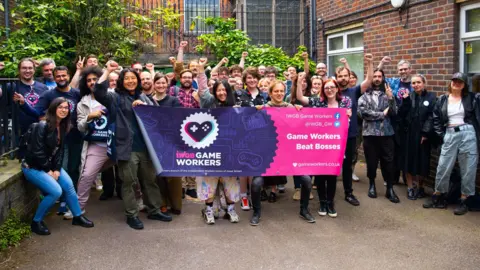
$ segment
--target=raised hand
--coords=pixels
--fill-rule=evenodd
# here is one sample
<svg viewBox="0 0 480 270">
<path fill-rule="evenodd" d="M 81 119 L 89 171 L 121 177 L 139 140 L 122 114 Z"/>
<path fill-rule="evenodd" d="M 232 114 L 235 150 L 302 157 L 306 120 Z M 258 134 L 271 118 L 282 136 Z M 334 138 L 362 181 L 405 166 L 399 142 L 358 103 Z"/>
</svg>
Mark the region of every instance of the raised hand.
<svg viewBox="0 0 480 270">
<path fill-rule="evenodd" d="M 228 62 L 229 61 L 228 58 L 224 57 L 224 59 L 223 57 L 221 61 L 222 63 L 222 64 L 226 65 Z"/>
<path fill-rule="evenodd" d="M 188 41 L 182 41 L 181 40 L 179 49 L 183 49 L 182 50 L 188 45 Z"/>
<path fill-rule="evenodd" d="M 307 59 L 308 57 L 308 52 L 303 52 L 301 56 L 303 59 Z"/>
<path fill-rule="evenodd" d="M 147 63 L 145 66 L 146 69 L 150 71 L 154 70 L 154 66 L 155 67 L 153 63 Z"/>
<path fill-rule="evenodd" d="M 5 63 L 4 62 L 0 62 L 0 70 L 4 69 L 5 67 Z"/>
<path fill-rule="evenodd" d="M 109 73 L 110 73 L 118 69 L 119 67 L 118 63 L 112 60 L 110 62 L 109 60 L 106 64 L 107 69 Z"/>
<path fill-rule="evenodd" d="M 388 98 L 388 99 L 392 99 L 393 97 L 393 92 L 388 83 L 385 83 L 385 91 Z"/>
<path fill-rule="evenodd" d="M 84 66 L 85 58 L 86 57 L 81 58 L 83 57 L 79 56 L 79 60 L 76 65 L 77 70 L 82 70 Z"/>
<path fill-rule="evenodd" d="M 338 60 L 340 61 L 340 62 L 345 65 L 348 61 L 347 60 L 346 58 L 342 58 Z"/>
<path fill-rule="evenodd" d="M 200 66 L 204 68 L 208 61 L 207 58 L 203 58 L 205 57 L 201 58 L 200 58 L 198 63 L 199 65 Z"/>
<path fill-rule="evenodd" d="M 248 56 L 248 52 L 244 51 L 243 53 L 242 51 L 242 58 L 246 58 Z"/>
<path fill-rule="evenodd" d="M 365 53 L 364 58 L 367 62 L 372 62 L 373 60 L 373 55 L 371 54 L 366 54 Z"/>
<path fill-rule="evenodd" d="M 297 80 L 300 84 L 301 83 L 304 81 L 302 80 L 306 78 L 306 73 L 304 72 L 300 72 L 299 74 L 298 72 L 298 78 Z"/>
<path fill-rule="evenodd" d="M 175 57 L 171 56 L 170 58 L 169 56 L 169 62 L 173 65 L 175 65 L 176 61 Z"/>
<path fill-rule="evenodd" d="M 388 56 L 386 56 L 382 58 L 381 62 L 386 63 L 390 63 L 391 62 L 391 58 Z"/>
</svg>

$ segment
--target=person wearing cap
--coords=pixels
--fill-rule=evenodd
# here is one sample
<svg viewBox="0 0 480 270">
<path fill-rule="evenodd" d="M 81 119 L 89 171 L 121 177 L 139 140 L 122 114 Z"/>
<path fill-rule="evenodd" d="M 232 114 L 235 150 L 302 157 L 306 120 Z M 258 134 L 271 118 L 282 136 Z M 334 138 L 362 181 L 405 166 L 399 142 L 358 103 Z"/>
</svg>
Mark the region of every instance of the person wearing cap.
<svg viewBox="0 0 480 270">
<path fill-rule="evenodd" d="M 423 206 L 425 208 L 447 208 L 446 195 L 449 190 L 450 175 L 457 159 L 459 164 L 461 173 L 461 194 L 460 203 L 454 210 L 454 215 L 462 215 L 468 212 L 468 208 L 466 204 L 468 197 L 475 194 L 475 182 L 478 159 L 478 145 L 480 121 L 480 115 L 478 103 L 480 100 L 479 96 L 469 91 L 468 87 L 466 74 L 455 72 L 448 87 L 448 93 L 443 95 L 438 98 L 433 112 L 433 127 L 436 134 L 442 142 L 441 153 L 438 162 L 437 172 L 435 180 L 435 190 L 432 196 Z"/>
</svg>

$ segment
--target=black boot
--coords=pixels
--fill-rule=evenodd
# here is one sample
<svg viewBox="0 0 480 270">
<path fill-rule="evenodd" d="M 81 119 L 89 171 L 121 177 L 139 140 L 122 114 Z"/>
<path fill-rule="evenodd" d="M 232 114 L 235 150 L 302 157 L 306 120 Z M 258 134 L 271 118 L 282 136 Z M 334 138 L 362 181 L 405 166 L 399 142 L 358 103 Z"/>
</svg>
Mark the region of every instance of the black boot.
<svg viewBox="0 0 480 270">
<path fill-rule="evenodd" d="M 446 209 L 447 207 L 447 203 L 446 203 L 444 194 L 433 194 L 431 198 L 430 198 L 423 204 L 423 208 L 428 208 L 426 209 L 433 208 Z"/>
<path fill-rule="evenodd" d="M 468 208 L 466 204 L 466 200 L 468 200 L 465 198 L 460 200 L 460 204 L 455 208 L 453 212 L 454 212 L 455 215 L 463 215 L 467 213 L 468 212 Z"/>
<path fill-rule="evenodd" d="M 127 224 L 132 228 L 138 230 L 145 228 L 143 224 L 138 217 L 134 216 L 132 217 L 127 217 Z"/>
<path fill-rule="evenodd" d="M 250 225 L 254 226 L 258 226 L 259 224 L 261 215 L 260 210 L 258 210 L 254 209 L 252 217 L 250 221 Z"/>
<path fill-rule="evenodd" d="M 106 200 L 107 200 L 113 197 L 113 194 L 107 194 L 106 192 L 102 192 L 102 193 L 99 198 L 99 200 L 103 201 Z"/>
<path fill-rule="evenodd" d="M 425 198 L 426 196 L 425 191 L 423 187 L 419 187 L 421 188 L 418 188 L 416 196 L 418 198 Z"/>
<path fill-rule="evenodd" d="M 301 214 L 299 214 L 301 218 L 305 219 L 308 223 L 315 223 L 315 219 L 310 213 L 308 209 L 309 208 L 301 208 L 300 213 Z"/>
<path fill-rule="evenodd" d="M 73 216 L 72 225 L 78 225 L 83 227 L 88 228 L 94 227 L 94 223 L 86 218 L 85 216 L 81 215 L 80 216 L 74 217 Z"/>
<path fill-rule="evenodd" d="M 397 195 L 396 195 L 394 190 L 393 187 L 388 187 L 387 190 L 386 195 L 385 195 L 391 202 L 395 203 L 399 203 L 400 201 Z"/>
<path fill-rule="evenodd" d="M 268 196 L 266 191 L 264 190 L 266 189 L 262 189 L 261 194 L 261 201 L 266 201 L 268 200 Z"/>
<path fill-rule="evenodd" d="M 51 234 L 45 223 L 42 221 L 38 222 L 32 221 L 31 226 L 31 231 L 39 235 L 49 235 Z"/>
<path fill-rule="evenodd" d="M 407 198 L 410 200 L 415 200 L 417 199 L 416 195 L 417 193 L 415 188 L 407 188 Z"/>
<path fill-rule="evenodd" d="M 376 186 L 375 185 L 375 180 L 370 179 L 370 185 L 368 193 L 368 197 L 373 198 L 377 198 Z"/>
<path fill-rule="evenodd" d="M 159 212 L 147 216 L 148 219 L 161 221 L 165 222 L 169 222 L 172 221 L 172 216 L 168 215 L 167 213 L 163 213 L 159 211 Z"/>
</svg>

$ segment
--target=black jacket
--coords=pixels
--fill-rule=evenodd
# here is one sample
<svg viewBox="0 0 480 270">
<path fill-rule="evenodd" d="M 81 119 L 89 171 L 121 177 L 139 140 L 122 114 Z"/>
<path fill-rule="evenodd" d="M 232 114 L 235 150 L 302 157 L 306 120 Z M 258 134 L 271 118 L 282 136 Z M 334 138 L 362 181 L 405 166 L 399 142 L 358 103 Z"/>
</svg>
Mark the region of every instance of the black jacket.
<svg viewBox="0 0 480 270">
<path fill-rule="evenodd" d="M 111 123 L 115 123 L 116 127 L 115 136 L 116 140 L 115 144 L 117 153 L 116 160 L 129 160 L 132 152 L 133 136 L 133 129 L 131 126 L 132 120 L 135 116 L 133 110 L 131 98 L 127 92 L 118 91 L 112 92 L 108 92 L 108 80 L 100 84 L 96 84 L 94 93 L 96 100 L 107 108 L 110 114 Z M 144 102 L 148 105 L 154 105 L 147 96 L 140 92 L 137 92 L 134 99 L 138 99 Z"/>
<path fill-rule="evenodd" d="M 45 121 L 40 121 L 42 122 L 32 124 L 34 127 L 31 134 L 24 160 L 29 167 L 35 169 L 47 172 L 52 171 L 59 171 L 62 167 L 65 133 L 63 130 L 60 135 L 60 142 L 57 141 L 58 133 L 57 129 L 51 130 L 48 127 Z M 55 151 L 58 145 L 58 149 Z"/>
<path fill-rule="evenodd" d="M 433 110 L 435 105 L 436 99 L 436 94 L 423 90 L 420 95 L 413 91 L 408 98 L 403 99 L 402 104 L 399 109 L 399 116 L 402 121 L 402 125 L 406 131 L 411 128 L 412 123 L 418 116 L 418 120 L 421 124 L 421 129 L 420 131 L 423 137 L 431 138 L 433 134 Z M 419 108 L 415 108 L 416 104 L 416 99 L 420 99 L 418 103 Z"/>
<path fill-rule="evenodd" d="M 480 107 L 479 109 L 480 96 L 474 93 L 470 92 L 468 94 L 462 97 L 462 104 L 464 108 L 465 112 L 464 123 L 472 125 L 475 129 L 477 136 L 477 146 L 480 138 Z M 448 124 L 448 116 L 447 112 L 448 104 L 448 95 L 441 95 L 437 100 L 433 113 L 433 119 L 434 131 L 442 143 L 445 135 Z"/>
</svg>

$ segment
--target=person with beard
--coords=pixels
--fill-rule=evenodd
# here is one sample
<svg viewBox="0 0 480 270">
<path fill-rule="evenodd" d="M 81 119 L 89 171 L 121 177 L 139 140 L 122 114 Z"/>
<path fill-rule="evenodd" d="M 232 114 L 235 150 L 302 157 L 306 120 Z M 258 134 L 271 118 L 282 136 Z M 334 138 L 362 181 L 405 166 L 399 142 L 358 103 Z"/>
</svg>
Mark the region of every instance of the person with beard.
<svg viewBox="0 0 480 270">
<path fill-rule="evenodd" d="M 20 61 L 18 65 L 19 81 L 6 85 L 7 90 L 6 95 L 7 100 L 13 99 L 14 102 L 17 102 L 21 105 L 25 103 L 32 107 L 37 104 L 42 94 L 48 90 L 47 86 L 37 81 L 34 81 L 35 65 L 34 61 L 30 58 L 25 58 Z M 38 118 L 37 115 L 31 115 L 27 114 L 22 110 L 20 110 L 18 119 L 19 121 L 20 135 L 24 134 L 32 123 L 38 122 Z M 19 158 L 23 157 L 23 153 L 19 153 Z"/>
<path fill-rule="evenodd" d="M 95 137 L 90 135 L 94 132 L 100 132 L 107 131 L 108 119 L 107 109 L 95 99 L 94 92 L 94 86 L 102 74 L 102 70 L 97 67 L 88 67 L 82 71 L 79 82 L 81 99 L 77 106 L 77 125 L 79 130 L 84 136 L 83 146 L 81 154 L 81 159 L 80 174 L 77 191 L 79 204 L 83 214 L 90 194 L 90 188 L 97 178 L 97 175 L 105 168 L 110 167 L 114 164 L 107 155 L 107 137 Z M 71 219 L 73 216 L 69 210 L 64 216 L 65 219 Z M 103 128 L 98 128 L 98 120 L 100 124 Z"/>
<path fill-rule="evenodd" d="M 98 57 L 92 54 L 91 54 L 86 57 L 82 58 L 83 57 L 79 56 L 79 60 L 76 65 L 76 71 L 74 75 L 71 80 L 70 85 L 73 88 L 78 88 L 79 86 L 79 82 L 81 78 L 80 76 L 84 67 L 97 67 L 99 66 L 98 61 Z"/>
<path fill-rule="evenodd" d="M 449 189 L 451 173 L 457 160 L 460 168 L 461 178 L 461 192 L 459 205 L 453 211 L 455 215 L 465 215 L 468 211 L 467 200 L 475 195 L 475 184 L 478 161 L 478 150 L 480 135 L 480 97 L 478 93 L 469 92 L 468 79 L 468 75 L 459 72 L 452 75 L 448 89 L 448 93 L 440 96 L 436 102 L 433 113 L 433 129 L 441 143 L 441 152 L 439 157 L 435 180 L 435 187 L 433 195 L 428 201 L 423 204 L 423 208 L 447 208 L 447 194 L 451 190 Z"/>
<path fill-rule="evenodd" d="M 261 190 L 264 185 L 284 185 L 287 181 L 286 176 L 271 176 L 267 177 L 255 176 L 252 181 L 252 198 L 253 214 L 249 225 L 255 226 L 259 225 L 261 214 Z M 271 99 L 264 105 L 259 105 L 255 107 L 260 110 L 264 107 L 290 108 L 296 107 L 299 111 L 302 107 L 302 106 L 289 103 L 284 101 L 286 86 L 284 82 L 280 81 L 274 81 L 270 86 L 268 92 Z M 310 213 L 308 207 L 312 187 L 311 178 L 306 175 L 298 176 L 293 176 L 295 182 L 302 186 L 302 194 L 300 202 L 300 209 L 299 216 L 304 219 L 309 223 L 315 223 L 315 218 Z M 298 79 L 304 79 L 306 74 L 302 72 L 299 75 Z"/>
<path fill-rule="evenodd" d="M 397 65 L 397 69 L 399 77 L 385 78 L 386 81 L 392 89 L 398 108 L 402 103 L 403 95 L 406 93 L 411 93 L 413 90 L 411 83 L 411 71 L 412 73 L 411 64 L 405 60 L 400 60 Z M 395 133 L 395 171 L 394 184 L 399 183 L 399 179 L 401 174 L 405 184 L 407 179 L 404 171 L 401 169 L 405 167 L 405 138 L 403 130 L 405 130 L 402 119 L 398 118 L 393 118 L 392 124 L 394 125 Z M 385 56 L 378 65 L 377 69 L 383 70 L 385 64 L 391 63 L 391 57 Z"/>
<path fill-rule="evenodd" d="M 369 178 L 370 184 L 368 195 L 371 199 L 377 197 L 375 182 L 377 168 L 379 160 L 383 177 L 387 185 L 386 197 L 393 203 L 399 203 L 400 201 L 393 188 L 394 172 L 394 136 L 395 132 L 392 123 L 392 117 L 396 116 L 397 112 L 397 105 L 392 91 L 385 79 L 383 71 L 378 69 L 374 71 L 372 87 L 359 99 L 358 108 L 359 114 L 363 120 L 364 151 L 367 165 L 367 177 Z"/>
<path fill-rule="evenodd" d="M 212 226 L 215 222 L 213 206 L 217 189 L 220 185 L 220 181 L 223 185 L 223 190 L 226 196 L 227 210 L 225 218 L 229 219 L 231 223 L 239 223 L 239 217 L 235 210 L 235 202 L 239 201 L 240 197 L 240 187 L 236 177 L 196 177 L 199 200 L 205 201 L 205 207 L 202 211 L 202 215 L 206 223 Z M 207 62 L 207 58 L 201 58 L 198 66 L 199 74 L 198 72 L 199 93 L 201 108 L 222 108 L 235 106 L 235 101 L 232 89 L 227 81 L 217 81 L 213 87 L 213 94 L 210 94 L 207 85 L 207 76 L 205 75 L 204 68 Z"/>
<path fill-rule="evenodd" d="M 42 73 L 42 77 L 40 77 L 36 78 L 36 82 L 37 81 L 44 84 L 48 87 L 49 90 L 52 89 L 56 87 L 56 85 L 55 81 L 53 77 L 53 71 L 56 66 L 54 60 L 49 58 L 48 58 L 41 60 L 39 66 Z"/>
<path fill-rule="evenodd" d="M 140 73 L 141 83 L 142 91 L 153 103 L 153 98 L 151 97 L 155 94 L 154 93 L 152 78 L 151 72 L 147 71 L 145 71 Z"/>
<path fill-rule="evenodd" d="M 344 67 L 338 67 L 336 70 L 336 79 L 339 86 L 342 97 L 346 103 L 351 103 L 352 115 L 357 115 L 358 100 L 363 93 L 371 86 L 373 74 L 373 56 L 370 54 L 365 54 L 364 58 L 367 62 L 367 73 L 364 81 L 359 85 L 352 88 L 348 87 L 350 78 L 350 70 L 346 59 L 343 60 Z M 345 200 L 354 206 L 358 206 L 360 203 L 357 198 L 353 195 L 352 178 L 353 171 L 352 170 L 352 165 L 353 157 L 356 146 L 356 139 L 358 132 L 358 128 L 357 117 L 352 117 L 350 121 L 345 157 L 342 168 L 342 177 L 344 189 Z"/>
<path fill-rule="evenodd" d="M 109 86 L 108 90 L 111 91 L 115 91 L 115 90 L 117 86 L 117 82 L 119 77 L 119 73 L 117 71 L 113 71 L 115 72 L 110 73 L 108 80 L 109 80 Z"/>
<path fill-rule="evenodd" d="M 82 136 L 77 127 L 77 112 L 76 107 L 81 98 L 79 90 L 70 86 L 69 85 L 70 77 L 68 73 L 68 68 L 64 66 L 59 66 L 55 68 L 53 73 L 57 87 L 54 89 L 46 91 L 41 95 L 37 103 L 33 106 L 26 102 L 20 101 L 20 108 L 26 113 L 37 118 L 42 117 L 52 101 L 60 96 L 66 98 L 69 103 L 72 123 L 72 127 L 66 137 L 66 147 L 68 155 L 67 167 L 67 171 L 73 181 L 75 188 L 77 185 L 79 174 L 80 160 L 83 143 Z M 17 98 L 23 99 L 19 93 L 14 93 Z"/>
<path fill-rule="evenodd" d="M 327 80 L 328 79 L 327 72 L 327 68 L 326 64 L 322 63 L 318 63 L 316 67 L 316 75 L 321 76 L 319 77 L 323 80 Z"/>
<path fill-rule="evenodd" d="M 154 220 L 165 221 L 171 221 L 172 217 L 160 211 L 161 199 L 161 194 L 156 181 L 155 171 L 133 109 L 133 107 L 144 104 L 151 105 L 153 104 L 141 91 L 140 77 L 133 69 L 129 68 L 122 70 L 119 77 L 117 88 L 115 92 L 108 92 L 108 75 L 119 67 L 115 61 L 108 61 L 106 70 L 100 78 L 95 86 L 94 94 L 97 101 L 107 108 L 113 123 L 115 123 L 115 137 L 114 146 L 116 150 L 116 157 L 113 157 L 117 162 L 121 178 L 123 182 L 122 193 L 127 223 L 133 229 L 143 229 L 144 225 L 138 217 L 138 208 L 135 196 L 135 184 L 140 182 L 142 193 L 145 194 L 145 200 L 148 207 L 148 214 L 147 218 Z"/>
<path fill-rule="evenodd" d="M 435 93 L 429 92 L 425 89 L 426 83 L 426 78 L 422 75 L 418 74 L 413 76 L 411 80 L 414 91 L 410 93 L 405 92 L 402 97 L 403 101 L 399 109 L 399 117 L 403 122 L 402 126 L 406 128 L 398 132 L 405 132 L 404 137 L 406 138 L 404 146 L 405 152 L 404 168 L 401 170 L 407 173 L 407 186 L 408 184 L 407 199 L 414 200 L 425 197 L 425 192 L 423 186 L 423 179 L 429 176 L 430 168 L 431 143 L 433 138 L 433 109 L 436 101 L 436 97 Z"/>
<path fill-rule="evenodd" d="M 181 41 L 178 51 L 178 53 L 175 64 L 174 71 L 177 76 L 182 76 L 180 75 L 185 68 L 184 67 L 184 51 L 187 46 L 188 46 L 188 42 L 186 41 Z M 187 66 L 187 70 L 191 71 L 192 77 L 191 84 L 194 89 L 198 89 L 198 83 L 196 78 L 198 71 L 198 60 L 194 59 L 192 60 L 191 60 Z"/>
</svg>

